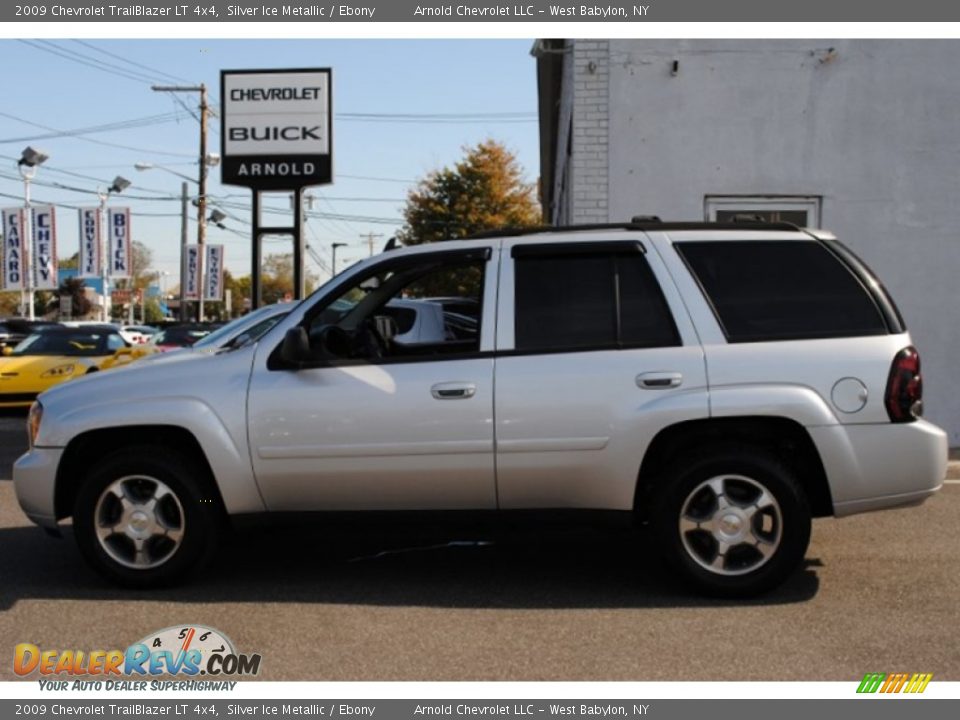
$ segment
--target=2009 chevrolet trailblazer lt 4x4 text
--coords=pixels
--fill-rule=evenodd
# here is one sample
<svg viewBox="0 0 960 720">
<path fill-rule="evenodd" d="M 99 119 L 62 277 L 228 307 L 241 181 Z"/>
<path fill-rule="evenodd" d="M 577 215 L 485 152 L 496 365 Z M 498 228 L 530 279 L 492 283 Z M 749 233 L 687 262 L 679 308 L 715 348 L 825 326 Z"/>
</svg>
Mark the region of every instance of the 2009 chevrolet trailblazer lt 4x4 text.
<svg viewBox="0 0 960 720">
<path fill-rule="evenodd" d="M 777 585 L 800 564 L 808 544 L 812 518 L 918 504 L 939 489 L 947 467 L 947 435 L 921 418 L 920 359 L 894 303 L 863 263 L 830 235 L 785 225 L 640 222 L 622 225 L 519 231 L 389 251 L 356 265 L 318 290 L 261 338 L 217 354 L 120 370 L 66 383 L 42 394 L 28 417 L 31 450 L 17 461 L 13 475 L 20 504 L 33 521 L 51 530 L 69 516 L 82 554 L 98 571 L 123 584 L 153 586 L 181 578 L 206 560 L 231 516 L 294 511 L 606 510 L 633 514 L 648 523 L 667 561 L 700 591 L 730 596 L 756 594 Z M 409 333 L 413 309 L 429 302 L 445 328 L 421 342 Z"/>
</svg>

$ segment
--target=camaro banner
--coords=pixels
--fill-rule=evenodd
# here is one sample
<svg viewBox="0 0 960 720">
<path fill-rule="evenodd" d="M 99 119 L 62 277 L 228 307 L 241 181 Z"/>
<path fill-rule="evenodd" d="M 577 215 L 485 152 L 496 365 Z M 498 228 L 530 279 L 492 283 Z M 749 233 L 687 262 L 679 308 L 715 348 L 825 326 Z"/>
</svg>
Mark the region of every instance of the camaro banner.
<svg viewBox="0 0 960 720">
<path fill-rule="evenodd" d="M 109 270 L 108 275 L 112 278 L 128 278 L 132 276 L 132 256 L 130 234 L 130 208 L 109 208 L 108 213 L 108 239 L 109 245 L 108 258 Z"/>
<path fill-rule="evenodd" d="M 224 245 L 206 245 L 204 275 L 204 300 L 221 301 L 223 296 L 223 275 Z"/>
<path fill-rule="evenodd" d="M 101 220 L 99 207 L 87 207 L 78 209 L 79 217 L 79 251 L 78 278 L 90 278 L 99 277 L 101 273 L 101 259 L 100 255 L 101 233 Z"/>
<path fill-rule="evenodd" d="M 25 239 L 26 230 L 25 225 L 26 212 L 22 208 L 7 208 L 2 210 L 2 226 L 3 248 L 2 254 L 3 265 L 2 290 L 17 290 L 26 288 L 26 272 L 29 265 L 29 249 Z"/>
<path fill-rule="evenodd" d="M 199 245 L 194 244 L 185 246 L 186 253 L 185 258 L 185 277 L 184 298 L 188 300 L 198 300 L 200 296 L 200 250 Z"/>
<path fill-rule="evenodd" d="M 35 281 L 33 287 L 40 290 L 52 290 L 58 288 L 58 267 L 56 237 L 55 207 L 51 205 L 38 205 L 33 207 L 32 228 L 34 262 L 33 267 Z"/>
</svg>

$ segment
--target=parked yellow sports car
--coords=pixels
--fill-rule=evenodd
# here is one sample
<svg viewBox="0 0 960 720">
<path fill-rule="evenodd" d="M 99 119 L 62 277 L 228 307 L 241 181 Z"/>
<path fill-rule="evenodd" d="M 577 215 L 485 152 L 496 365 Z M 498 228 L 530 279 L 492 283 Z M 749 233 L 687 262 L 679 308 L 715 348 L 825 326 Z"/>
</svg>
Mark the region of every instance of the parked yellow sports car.
<svg viewBox="0 0 960 720">
<path fill-rule="evenodd" d="M 135 349 L 130 347 L 113 326 L 84 326 L 80 327 L 50 327 L 27 337 L 13 349 L 5 348 L 0 361 L 0 407 L 29 407 L 39 393 L 59 383 L 94 372 L 126 364 L 140 356 Z"/>
</svg>

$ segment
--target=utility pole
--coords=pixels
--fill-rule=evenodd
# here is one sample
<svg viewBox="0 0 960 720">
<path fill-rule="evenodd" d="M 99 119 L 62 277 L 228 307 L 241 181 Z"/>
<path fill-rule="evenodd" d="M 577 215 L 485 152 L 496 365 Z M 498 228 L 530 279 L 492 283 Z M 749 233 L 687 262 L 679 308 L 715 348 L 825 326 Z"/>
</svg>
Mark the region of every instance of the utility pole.
<svg viewBox="0 0 960 720">
<path fill-rule="evenodd" d="M 180 285 L 178 314 L 181 322 L 185 322 L 187 318 L 186 285 L 187 283 L 187 256 L 188 234 L 189 190 L 187 182 L 183 182 L 181 186 L 181 252 Z"/>
<path fill-rule="evenodd" d="M 158 92 L 200 92 L 200 143 L 199 176 L 198 180 L 199 190 L 199 195 L 197 203 L 198 211 L 198 283 L 199 299 L 198 304 L 197 321 L 203 321 L 203 298 L 204 290 L 203 275 L 204 245 L 206 237 L 206 207 L 207 203 L 206 192 L 207 158 L 207 120 L 209 109 L 207 98 L 207 90 L 204 83 L 197 86 L 163 86 L 155 85 L 150 88 Z M 186 263 L 185 248 L 182 263 Z M 183 304 L 183 295 L 181 291 L 181 304 Z"/>
<path fill-rule="evenodd" d="M 374 240 L 377 238 L 382 238 L 384 234 L 370 232 L 366 234 L 360 234 L 359 236 L 366 239 L 369 249 L 369 255 L 371 258 L 374 254 Z"/>
<path fill-rule="evenodd" d="M 336 276 L 338 272 L 336 264 L 336 260 L 337 248 L 347 246 L 347 243 L 342 243 L 335 242 L 331 243 L 332 253 L 332 258 L 331 279 Z"/>
<path fill-rule="evenodd" d="M 197 322 L 204 322 L 204 295 L 205 291 L 204 282 L 204 246 L 206 238 L 206 208 L 207 204 L 206 189 L 207 165 L 207 118 L 208 110 L 206 84 L 200 84 L 200 148 L 198 214 L 198 293 L 199 297 Z"/>
</svg>

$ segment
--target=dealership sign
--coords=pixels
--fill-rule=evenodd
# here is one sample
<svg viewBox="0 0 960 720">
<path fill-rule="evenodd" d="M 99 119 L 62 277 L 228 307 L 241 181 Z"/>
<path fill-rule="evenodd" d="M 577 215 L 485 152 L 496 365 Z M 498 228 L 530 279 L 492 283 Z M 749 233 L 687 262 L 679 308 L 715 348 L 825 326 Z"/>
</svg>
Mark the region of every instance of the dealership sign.
<svg viewBox="0 0 960 720">
<path fill-rule="evenodd" d="M 330 183 L 332 179 L 332 104 L 331 69 L 221 71 L 222 118 L 221 123 L 222 183 L 245 186 L 261 190 L 295 190 L 306 186 Z"/>
<path fill-rule="evenodd" d="M 79 249 L 78 278 L 91 278 L 100 276 L 101 272 L 100 246 L 101 240 L 101 221 L 99 207 L 86 207 L 78 209 L 79 217 L 79 236 L 80 240 Z"/>
<path fill-rule="evenodd" d="M 185 245 L 185 257 L 184 261 L 185 265 L 184 272 L 185 279 L 183 296 L 187 300 L 198 300 L 200 296 L 200 246 L 196 244 Z"/>
<path fill-rule="evenodd" d="M 205 245 L 204 281 L 204 300 L 219 301 L 223 299 L 223 273 L 224 245 Z"/>
<path fill-rule="evenodd" d="M 25 241 L 26 230 L 25 225 L 25 212 L 23 208 L 7 208 L 2 210 L 2 224 L 3 246 L 2 257 L 3 263 L 2 290 L 18 290 L 27 288 L 26 274 L 29 263 L 29 252 L 28 245 Z"/>
<path fill-rule="evenodd" d="M 132 276 L 132 254 L 130 234 L 130 213 L 129 208 L 111 208 L 108 212 L 108 275 L 112 278 L 128 278 Z"/>
<path fill-rule="evenodd" d="M 34 281 L 33 288 L 41 290 L 49 290 L 58 288 L 58 269 L 56 235 L 55 208 L 51 205 L 38 205 L 33 207 L 32 226 L 33 234 Z"/>
</svg>

